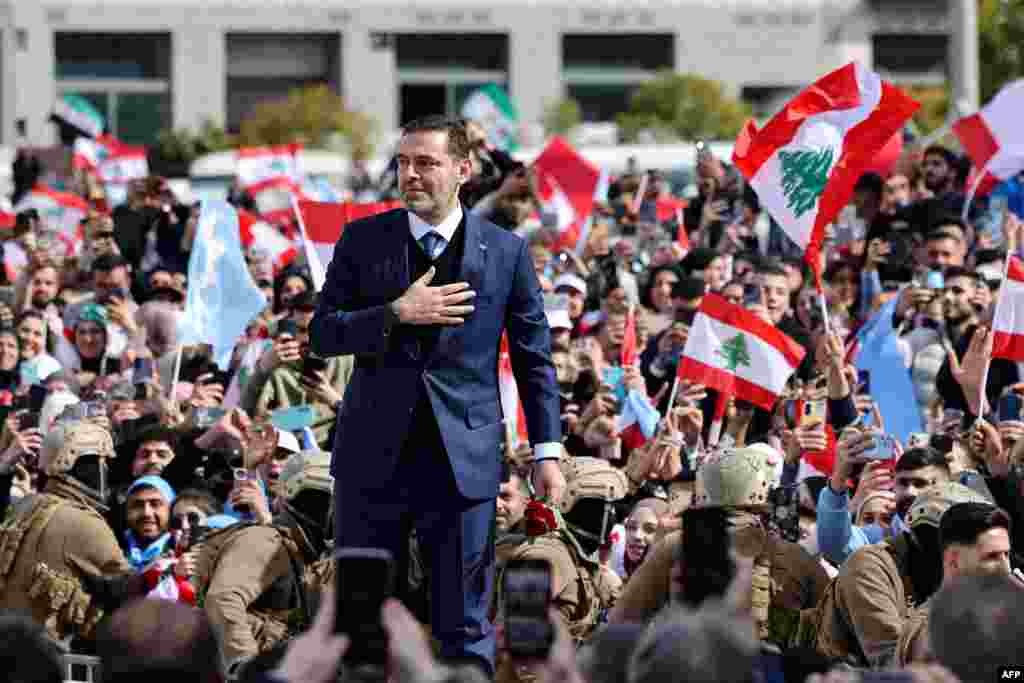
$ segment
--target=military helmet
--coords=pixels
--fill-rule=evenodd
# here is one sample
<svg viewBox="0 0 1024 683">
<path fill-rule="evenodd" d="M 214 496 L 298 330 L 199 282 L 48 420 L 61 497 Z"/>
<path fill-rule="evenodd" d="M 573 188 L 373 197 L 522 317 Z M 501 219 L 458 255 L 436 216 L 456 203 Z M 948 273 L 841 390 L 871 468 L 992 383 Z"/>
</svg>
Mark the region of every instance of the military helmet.
<svg viewBox="0 0 1024 683">
<path fill-rule="evenodd" d="M 566 481 L 566 489 L 561 499 L 560 509 L 563 514 L 569 513 L 580 499 L 596 499 L 604 501 L 614 501 L 625 497 L 628 492 L 628 481 L 625 473 L 604 460 L 591 457 L 564 457 L 559 464 Z"/>
<path fill-rule="evenodd" d="M 94 423 L 86 421 L 54 425 L 47 434 L 44 440 L 39 459 L 39 468 L 49 476 L 56 476 L 70 471 L 81 457 L 88 455 L 96 455 L 103 459 L 112 459 L 115 455 L 113 441 L 109 431 Z"/>
<path fill-rule="evenodd" d="M 333 494 L 334 478 L 330 473 L 331 454 L 317 449 L 308 449 L 291 455 L 286 462 L 279 478 L 280 489 L 287 500 L 291 500 L 304 491 L 311 490 L 323 492 L 329 495 Z"/>
<path fill-rule="evenodd" d="M 764 444 L 754 444 L 742 448 L 728 449 L 712 455 L 707 458 L 697 472 L 693 504 L 698 507 L 744 507 L 765 505 L 769 503 L 769 492 L 780 484 L 782 456 L 772 448 Z"/>
<path fill-rule="evenodd" d="M 961 484 L 952 482 L 933 485 L 921 492 L 914 500 L 907 514 L 907 524 L 911 529 L 923 525 L 939 528 L 942 515 L 951 507 L 956 504 L 970 502 L 993 503 L 983 495 Z"/>
</svg>

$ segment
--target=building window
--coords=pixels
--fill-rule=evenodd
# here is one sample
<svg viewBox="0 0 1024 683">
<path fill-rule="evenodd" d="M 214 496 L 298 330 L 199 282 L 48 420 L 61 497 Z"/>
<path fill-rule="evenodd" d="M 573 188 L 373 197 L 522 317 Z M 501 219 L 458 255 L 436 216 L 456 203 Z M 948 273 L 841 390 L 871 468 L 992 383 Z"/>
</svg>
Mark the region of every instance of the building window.
<svg viewBox="0 0 1024 683">
<path fill-rule="evenodd" d="M 508 37 L 504 34 L 397 34 L 395 40 L 402 123 L 430 114 L 458 115 L 464 102 L 474 90 L 488 83 L 493 83 L 508 89 Z"/>
<path fill-rule="evenodd" d="M 108 132 L 129 144 L 153 144 L 159 131 L 169 127 L 171 123 L 170 59 L 170 35 L 164 33 L 142 34 L 59 33 L 55 34 L 56 71 L 58 96 L 77 94 L 90 101 L 105 118 Z"/>
<path fill-rule="evenodd" d="M 566 95 L 579 103 L 584 121 L 590 122 L 614 120 L 615 115 L 628 109 L 630 96 L 638 86 L 655 75 L 658 70 L 673 70 L 675 62 L 675 36 L 670 34 L 568 34 L 563 36 L 562 47 L 563 80 L 566 85 Z"/>
<path fill-rule="evenodd" d="M 947 59 L 949 40 L 948 35 L 906 34 L 879 34 L 872 37 L 875 69 L 885 78 L 897 83 L 929 85 L 943 85 L 946 81 Z"/>
<path fill-rule="evenodd" d="M 227 119 L 229 131 L 237 132 L 243 119 L 260 103 L 285 99 L 292 90 L 314 85 L 325 84 L 338 93 L 340 80 L 340 37 L 337 33 L 327 34 L 227 34 Z"/>
</svg>

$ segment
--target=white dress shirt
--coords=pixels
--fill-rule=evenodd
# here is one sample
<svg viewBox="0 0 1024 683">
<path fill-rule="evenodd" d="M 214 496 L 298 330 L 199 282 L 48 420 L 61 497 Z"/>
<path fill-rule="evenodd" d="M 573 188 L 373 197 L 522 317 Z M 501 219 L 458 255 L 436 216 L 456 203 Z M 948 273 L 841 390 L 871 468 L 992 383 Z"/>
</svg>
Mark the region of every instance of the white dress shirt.
<svg viewBox="0 0 1024 683">
<path fill-rule="evenodd" d="M 457 228 L 463 217 L 463 212 L 460 202 L 449 215 L 437 226 L 431 225 L 412 212 L 408 212 L 410 230 L 413 237 L 418 243 L 429 232 L 435 232 L 445 239 L 445 245 L 432 257 L 435 258 L 441 254 L 451 241 Z M 537 443 L 534 447 L 534 461 L 561 458 L 562 444 L 558 442 Z"/>
</svg>

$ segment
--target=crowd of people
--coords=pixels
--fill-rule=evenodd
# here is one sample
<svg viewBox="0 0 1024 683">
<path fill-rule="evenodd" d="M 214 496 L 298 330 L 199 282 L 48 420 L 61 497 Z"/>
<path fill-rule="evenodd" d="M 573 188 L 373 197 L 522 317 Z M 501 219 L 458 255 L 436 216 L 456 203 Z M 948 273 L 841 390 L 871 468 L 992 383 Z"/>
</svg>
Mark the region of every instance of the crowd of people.
<svg viewBox="0 0 1024 683">
<path fill-rule="evenodd" d="M 531 445 L 510 427 L 493 537 L 498 563 L 540 559 L 550 564 L 553 641 L 546 659 L 518 660 L 499 647 L 497 678 L 504 681 L 836 681 L 885 675 L 887 681 L 985 681 L 1023 660 L 1014 605 L 1024 602 L 1016 541 L 1024 514 L 1024 384 L 1018 364 L 989 359 L 990 325 L 1009 257 L 1021 246 L 1024 191 L 1016 178 L 965 206 L 968 163 L 947 147 L 909 148 L 887 174 L 866 173 L 825 239 L 821 298 L 808 266 L 728 160 L 699 155 L 696 197 L 666 220 L 655 210 L 670 189 L 658 171 L 614 178 L 579 245 L 567 244 L 539 194 L 535 172 L 489 144 L 480 126 L 472 126 L 474 177 L 460 192 L 463 208 L 525 238 L 545 303 L 561 403 L 566 491 L 561 501 L 536 500 L 527 473 Z M 94 183 L 80 183 L 91 206 L 78 240 L 67 240 L 35 210 L 22 211 L 5 241 L 0 299 L 0 609 L 9 681 L 62 680 L 58 655 L 74 652 L 99 656 L 105 681 L 157 672 L 212 679 L 280 681 L 334 680 L 350 638 L 334 634 L 331 443 L 354 359 L 310 359 L 309 330 L 319 296 L 301 256 L 283 267 L 256 244 L 246 253 L 251 276 L 270 302 L 237 343 L 229 371 L 221 372 L 204 346 L 180 348 L 176 336 L 188 289 L 188 261 L 200 207 L 180 204 L 162 178 L 134 183 L 126 203 L 111 209 Z M 718 393 L 684 376 L 672 390 L 690 329 L 705 298 L 715 293 L 794 339 L 807 353 L 774 410 L 727 400 L 721 439 L 711 437 Z M 380 618 L 389 636 L 388 674 L 398 681 L 482 680 L 474 667 L 438 661 L 420 624 L 429 612 L 424 553 L 413 534 L 399 570 L 398 601 L 387 602 Z M 903 383 L 858 370 L 858 332 L 882 316 Z M 663 416 L 653 437 L 621 420 L 640 403 Z M 639 357 L 623 366 L 623 344 L 635 335 Z M 498 594 L 490 612 L 501 629 L 503 600 Z M 387 176 L 377 185 L 380 199 L 391 192 Z M 885 422 L 920 425 L 908 434 Z M 252 207 L 242 191 L 231 200 Z M 359 178 L 363 198 L 373 184 Z"/>
</svg>

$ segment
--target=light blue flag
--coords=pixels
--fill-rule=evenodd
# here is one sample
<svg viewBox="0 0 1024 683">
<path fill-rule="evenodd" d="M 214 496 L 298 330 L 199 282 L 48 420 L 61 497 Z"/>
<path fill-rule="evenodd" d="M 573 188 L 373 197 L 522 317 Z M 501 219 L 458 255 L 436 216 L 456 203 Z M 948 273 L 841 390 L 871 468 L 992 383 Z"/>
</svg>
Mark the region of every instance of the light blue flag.
<svg viewBox="0 0 1024 683">
<path fill-rule="evenodd" d="M 898 300 L 898 295 L 884 305 L 856 334 L 860 346 L 856 361 L 856 369 L 870 372 L 871 397 L 877 404 L 887 432 L 906 444 L 910 433 L 925 431 L 909 371 L 905 365 L 903 352 L 897 342 L 897 336 L 893 328 L 892 319 Z"/>
<path fill-rule="evenodd" d="M 238 215 L 234 207 L 222 200 L 205 200 L 202 204 L 188 269 L 188 287 L 185 310 L 178 326 L 178 342 L 183 345 L 212 344 L 215 362 L 222 371 L 228 370 L 233 348 L 252 319 L 266 307 L 267 300 L 254 281 L 247 267 L 241 243 Z"/>
<path fill-rule="evenodd" d="M 639 423 L 640 429 L 646 439 L 652 438 L 656 432 L 660 414 L 647 398 L 635 389 L 629 391 L 624 402 L 616 424 L 616 429 L 619 433 L 635 423 Z"/>
</svg>

